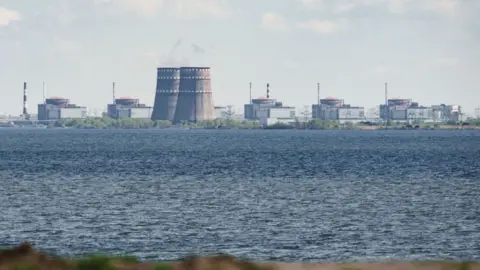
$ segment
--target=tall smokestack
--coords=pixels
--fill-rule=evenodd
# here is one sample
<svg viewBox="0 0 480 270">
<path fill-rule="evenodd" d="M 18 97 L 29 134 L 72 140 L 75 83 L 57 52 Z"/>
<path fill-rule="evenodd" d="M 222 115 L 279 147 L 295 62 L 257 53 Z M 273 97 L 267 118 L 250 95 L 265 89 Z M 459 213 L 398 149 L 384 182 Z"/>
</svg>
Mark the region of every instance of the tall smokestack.
<svg viewBox="0 0 480 270">
<path fill-rule="evenodd" d="M 267 92 L 266 90 L 267 95 L 266 96 L 268 100 L 270 97 L 270 87 L 269 83 L 266 84 L 267 88 Z"/>
<path fill-rule="evenodd" d="M 28 113 L 28 109 L 27 96 L 27 84 L 28 83 L 24 82 L 23 93 L 23 116 L 26 117 L 27 117 Z"/>
<path fill-rule="evenodd" d="M 321 104 L 320 103 L 320 83 L 317 83 L 317 105 Z"/>
<path fill-rule="evenodd" d="M 116 100 L 115 87 L 115 82 L 113 82 L 112 85 L 112 89 L 113 103 L 111 104 L 116 104 Z"/>
<path fill-rule="evenodd" d="M 43 84 L 43 104 L 46 104 L 46 85 L 44 81 Z"/>
<path fill-rule="evenodd" d="M 388 125 L 390 120 L 389 114 L 388 101 L 388 85 L 389 84 L 385 83 L 385 111 L 386 125 Z"/>
<path fill-rule="evenodd" d="M 252 84 L 250 81 L 249 86 L 249 104 L 252 104 Z"/>
<path fill-rule="evenodd" d="M 318 81 L 317 86 L 317 104 L 315 110 L 312 109 L 312 114 L 315 114 L 311 116 L 314 118 L 319 118 L 320 112 L 319 114 L 320 110 L 320 84 Z"/>
</svg>

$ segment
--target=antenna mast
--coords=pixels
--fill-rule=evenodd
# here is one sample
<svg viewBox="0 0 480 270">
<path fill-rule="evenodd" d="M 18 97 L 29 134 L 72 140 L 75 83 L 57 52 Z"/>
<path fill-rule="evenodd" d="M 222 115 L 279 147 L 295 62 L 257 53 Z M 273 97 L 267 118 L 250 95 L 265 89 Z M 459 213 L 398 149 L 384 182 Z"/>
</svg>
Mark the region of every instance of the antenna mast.
<svg viewBox="0 0 480 270">
<path fill-rule="evenodd" d="M 270 87 L 269 83 L 266 84 L 267 88 L 267 92 L 266 90 L 267 95 L 266 98 L 269 99 L 270 97 L 270 93 L 269 95 L 270 91 L 270 90 L 269 86 Z"/>
</svg>

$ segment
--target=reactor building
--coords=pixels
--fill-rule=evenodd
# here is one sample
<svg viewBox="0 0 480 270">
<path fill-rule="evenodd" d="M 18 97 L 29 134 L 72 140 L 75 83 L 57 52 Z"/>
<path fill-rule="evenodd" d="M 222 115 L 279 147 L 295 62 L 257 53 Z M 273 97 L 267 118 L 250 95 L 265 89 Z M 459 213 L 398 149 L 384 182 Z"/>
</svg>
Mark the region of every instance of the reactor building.
<svg viewBox="0 0 480 270">
<path fill-rule="evenodd" d="M 72 119 L 87 118 L 87 107 L 82 106 L 78 106 L 74 104 L 69 104 L 69 99 L 58 97 L 52 97 L 44 100 L 44 104 L 38 104 L 38 120 L 53 120 L 68 119 Z"/>
<path fill-rule="evenodd" d="M 266 97 L 250 98 L 250 103 L 244 105 L 244 118 L 247 120 L 252 120 L 259 121 L 261 125 L 266 126 L 279 123 L 286 124 L 290 124 L 295 122 L 296 116 L 296 111 L 295 107 L 289 106 L 284 106 L 282 102 L 275 100 L 277 99 L 270 98 L 270 86 L 267 82 L 267 92 Z"/>
<path fill-rule="evenodd" d="M 352 123 L 363 121 L 365 120 L 365 111 L 364 107 L 356 106 L 352 106 L 349 104 L 345 104 L 343 99 L 339 99 L 335 97 L 328 97 L 324 99 L 319 99 L 317 104 L 312 104 L 312 117 L 313 119 L 338 121 L 339 123 L 354 122 Z"/>
<path fill-rule="evenodd" d="M 156 92 L 153 110 L 151 120 L 168 120 L 174 123 L 178 123 L 182 121 L 194 122 L 215 119 L 215 112 L 213 103 L 211 83 L 211 71 L 210 67 L 161 67 L 157 69 L 157 75 Z"/>
<path fill-rule="evenodd" d="M 115 99 L 113 104 L 108 104 L 107 109 L 107 113 L 108 117 L 116 119 L 130 118 L 139 119 L 151 119 L 153 108 L 145 105 L 146 104 L 141 104 L 138 99 L 127 97 L 123 97 L 121 98 Z"/>
<path fill-rule="evenodd" d="M 448 122 L 450 121 L 457 122 L 461 120 L 461 107 L 457 105 L 445 105 L 445 104 L 429 106 L 423 106 L 416 102 L 412 101 L 412 99 L 400 98 L 392 98 L 387 100 L 387 103 L 379 105 L 380 118 L 386 121 L 401 122 L 408 122 L 412 123 L 420 121 L 425 122 Z"/>
</svg>

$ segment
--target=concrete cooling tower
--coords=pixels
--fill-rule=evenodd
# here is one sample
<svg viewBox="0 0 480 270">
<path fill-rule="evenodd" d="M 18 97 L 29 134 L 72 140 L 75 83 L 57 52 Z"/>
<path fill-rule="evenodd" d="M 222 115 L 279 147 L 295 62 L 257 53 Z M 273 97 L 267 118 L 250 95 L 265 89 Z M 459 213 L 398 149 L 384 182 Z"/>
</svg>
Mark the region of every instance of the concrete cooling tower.
<svg viewBox="0 0 480 270">
<path fill-rule="evenodd" d="M 152 114 L 152 120 L 168 120 L 173 122 L 177 105 L 177 101 L 179 93 L 180 79 L 180 68 L 174 67 L 170 67 L 166 68 L 157 68 L 157 75 L 156 92 L 154 104 L 154 108 Z"/>
<path fill-rule="evenodd" d="M 194 122 L 207 120 L 211 120 L 215 118 L 213 101 L 212 96 L 210 67 L 180 67 L 180 84 L 179 88 L 178 99 L 173 122 L 177 123 L 181 121 L 192 121 Z"/>
</svg>

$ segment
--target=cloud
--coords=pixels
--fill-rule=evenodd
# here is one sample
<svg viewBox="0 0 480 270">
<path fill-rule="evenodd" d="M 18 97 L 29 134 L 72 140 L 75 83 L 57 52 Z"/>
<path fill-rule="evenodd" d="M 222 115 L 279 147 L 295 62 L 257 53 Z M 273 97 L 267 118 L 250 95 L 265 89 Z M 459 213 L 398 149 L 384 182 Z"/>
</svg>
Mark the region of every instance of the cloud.
<svg viewBox="0 0 480 270">
<path fill-rule="evenodd" d="M 389 12 L 397 14 L 402 14 L 406 12 L 407 6 L 410 1 L 411 3 L 411 0 L 389 0 L 387 6 L 388 4 L 388 8 Z"/>
<path fill-rule="evenodd" d="M 190 62 L 188 58 L 187 57 L 183 57 L 179 59 L 177 58 L 161 58 L 158 64 L 160 66 L 189 66 L 190 64 Z"/>
<path fill-rule="evenodd" d="M 155 61 L 158 65 L 173 66 L 178 66 L 187 65 L 191 62 L 195 62 L 198 63 L 204 60 L 208 60 L 211 56 L 211 52 L 214 51 L 210 46 L 208 51 L 204 46 L 197 43 L 191 42 L 187 44 L 185 43 L 183 38 L 179 38 L 173 45 L 169 52 L 155 50 L 152 50 L 140 52 L 140 57 L 144 59 L 148 59 L 150 61 Z"/>
<path fill-rule="evenodd" d="M 388 10 L 392 13 L 399 14 L 403 14 L 412 11 L 432 12 L 449 18 L 453 18 L 458 17 L 460 11 L 468 5 L 467 1 L 459 0 L 424 0 L 420 1 L 412 0 L 388 0 Z"/>
<path fill-rule="evenodd" d="M 426 12 L 433 13 L 450 18 L 458 18 L 468 10 L 468 6 L 475 4 L 476 0 L 291 0 L 298 3 L 302 8 L 309 9 L 326 9 L 333 13 L 344 13 L 359 8 L 384 8 L 393 14 L 405 14 L 411 12 Z"/>
<path fill-rule="evenodd" d="M 287 20 L 280 14 L 273 12 L 267 12 L 262 15 L 261 22 L 261 27 L 266 30 L 275 31 L 285 31 L 290 29 L 290 26 Z"/>
<path fill-rule="evenodd" d="M 355 8 L 357 4 L 354 2 L 347 2 L 343 3 L 339 3 L 333 7 L 333 12 L 336 13 L 342 13 L 347 12 Z"/>
<path fill-rule="evenodd" d="M 426 9 L 433 11 L 437 13 L 442 14 L 449 17 L 455 17 L 458 13 L 461 6 L 459 0 L 429 0 L 425 2 L 427 3 Z"/>
<path fill-rule="evenodd" d="M 226 0 L 93 0 L 95 4 L 102 5 L 109 4 L 121 9 L 124 12 L 129 11 L 137 13 L 139 15 L 150 17 L 155 16 L 161 12 L 172 15 L 173 14 L 178 18 L 188 18 L 192 19 L 201 16 L 207 16 L 211 18 L 224 18 L 231 14 L 232 11 L 225 1 Z"/>
<path fill-rule="evenodd" d="M 169 0 L 176 5 L 176 13 L 181 16 L 192 19 L 201 16 L 206 16 L 212 18 L 226 18 L 234 12 L 225 0 Z"/>
<path fill-rule="evenodd" d="M 57 0 L 57 4 L 53 4 L 48 6 L 37 15 L 38 16 L 48 20 L 51 24 L 51 26 L 55 26 L 59 24 L 63 26 L 68 26 L 77 19 L 80 17 L 77 11 L 78 4 L 70 0 Z"/>
<path fill-rule="evenodd" d="M 20 21 L 22 18 L 21 14 L 19 12 L 2 7 L 0 7 L 0 27 L 9 25 L 12 22 L 16 21 Z"/>
<path fill-rule="evenodd" d="M 130 11 L 135 12 L 140 15 L 149 16 L 156 15 L 159 10 L 164 6 L 164 0 L 94 0 L 94 3 L 98 5 L 107 4 L 113 5 L 122 10 L 123 11 Z"/>
<path fill-rule="evenodd" d="M 309 30 L 321 34 L 329 34 L 341 31 L 347 28 L 347 21 L 343 20 L 336 21 L 328 20 L 313 20 L 315 19 L 295 23 L 291 23 L 281 14 L 273 12 L 267 12 L 262 15 L 261 22 L 261 28 L 266 30 L 280 32 L 284 32 L 290 30 L 294 27 L 298 29 Z"/>
<path fill-rule="evenodd" d="M 297 23 L 297 27 L 300 29 L 308 30 L 321 34 L 330 34 L 341 31 L 347 28 L 347 25 L 346 21 L 341 22 L 337 22 L 329 20 L 308 20 L 310 21 L 306 21 Z"/>
<path fill-rule="evenodd" d="M 323 7 L 324 3 L 324 1 L 322 0 L 296 0 L 300 3 L 301 7 L 308 9 L 319 9 Z"/>
</svg>

